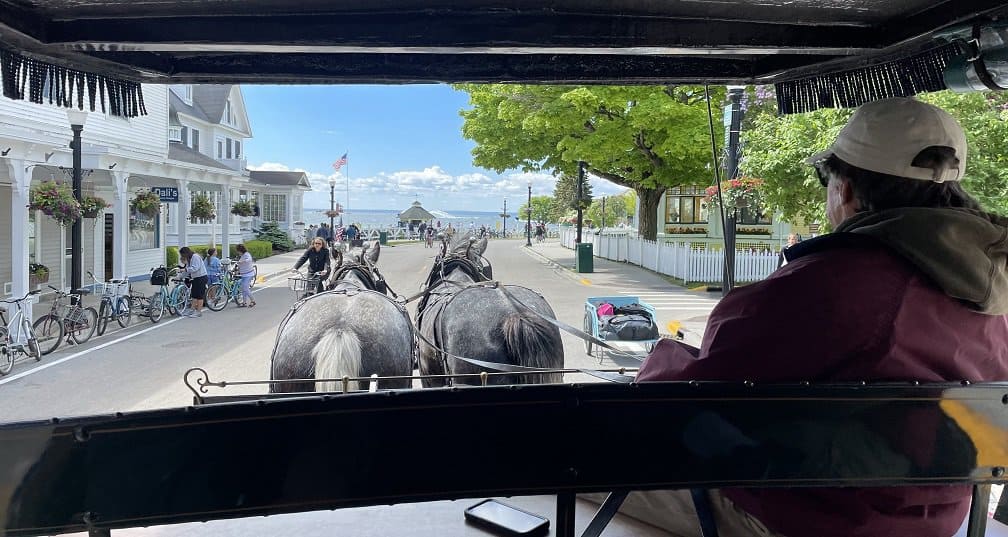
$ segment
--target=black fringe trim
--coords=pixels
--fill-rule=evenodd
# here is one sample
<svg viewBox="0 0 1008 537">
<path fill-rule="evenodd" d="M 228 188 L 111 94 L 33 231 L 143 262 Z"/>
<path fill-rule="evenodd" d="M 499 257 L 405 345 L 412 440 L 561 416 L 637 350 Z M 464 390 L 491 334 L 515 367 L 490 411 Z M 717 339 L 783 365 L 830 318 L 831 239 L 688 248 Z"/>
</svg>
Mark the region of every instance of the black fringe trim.
<svg viewBox="0 0 1008 537">
<path fill-rule="evenodd" d="M 914 55 L 863 68 L 811 77 L 799 80 L 775 83 L 776 94 L 779 114 L 788 114 L 808 112 L 823 108 L 838 108 L 857 107 L 867 102 L 890 97 L 906 97 L 925 92 L 947 90 L 943 77 L 943 72 L 951 59 L 964 53 L 963 46 L 958 42 L 952 42 Z"/>
<path fill-rule="evenodd" d="M 135 117 L 147 114 L 141 84 L 54 65 L 5 50 L 0 50 L 0 79 L 3 96 L 16 100 L 25 100 L 40 104 L 47 102 L 61 107 L 85 109 L 85 95 L 90 111 L 95 111 L 98 104 L 102 112 L 121 117 Z"/>
</svg>

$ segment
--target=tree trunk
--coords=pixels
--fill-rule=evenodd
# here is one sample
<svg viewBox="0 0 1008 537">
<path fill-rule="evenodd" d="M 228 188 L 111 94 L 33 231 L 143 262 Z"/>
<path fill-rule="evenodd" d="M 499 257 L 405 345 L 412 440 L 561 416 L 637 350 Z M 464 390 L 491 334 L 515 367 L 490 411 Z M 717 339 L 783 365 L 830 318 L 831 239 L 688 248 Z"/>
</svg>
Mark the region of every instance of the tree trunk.
<svg viewBox="0 0 1008 537">
<path fill-rule="evenodd" d="M 641 188 L 634 188 L 638 196 L 640 207 L 640 211 L 638 217 L 638 232 L 645 240 L 656 240 L 658 220 L 657 210 L 660 201 L 665 192 L 666 188 Z"/>
</svg>

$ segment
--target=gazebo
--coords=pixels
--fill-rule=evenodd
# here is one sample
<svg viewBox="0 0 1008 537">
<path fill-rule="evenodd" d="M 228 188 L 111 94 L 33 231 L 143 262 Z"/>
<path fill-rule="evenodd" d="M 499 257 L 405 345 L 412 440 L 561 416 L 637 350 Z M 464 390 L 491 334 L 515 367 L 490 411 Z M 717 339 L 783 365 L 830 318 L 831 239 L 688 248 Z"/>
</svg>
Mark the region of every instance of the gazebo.
<svg viewBox="0 0 1008 537">
<path fill-rule="evenodd" d="M 420 201 L 414 201 L 408 209 L 399 214 L 399 220 L 407 225 L 417 225 L 422 222 L 427 222 L 432 220 L 436 217 L 422 207 Z"/>
</svg>

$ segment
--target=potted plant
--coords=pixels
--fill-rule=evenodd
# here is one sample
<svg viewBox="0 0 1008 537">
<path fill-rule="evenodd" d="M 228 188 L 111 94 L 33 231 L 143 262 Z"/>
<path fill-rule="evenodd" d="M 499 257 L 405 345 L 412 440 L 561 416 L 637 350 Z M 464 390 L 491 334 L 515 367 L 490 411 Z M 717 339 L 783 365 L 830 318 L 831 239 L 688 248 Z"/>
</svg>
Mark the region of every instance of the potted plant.
<svg viewBox="0 0 1008 537">
<path fill-rule="evenodd" d="M 29 285 L 32 287 L 39 285 L 39 284 L 48 282 L 50 273 L 49 269 L 44 265 L 37 263 L 29 263 Z"/>
<path fill-rule="evenodd" d="M 80 201 L 81 210 L 83 218 L 97 218 L 105 208 L 110 205 L 102 198 L 94 196 L 83 196 Z"/>
<path fill-rule="evenodd" d="M 139 191 L 130 202 L 130 208 L 135 211 L 150 218 L 157 216 L 160 212 L 161 206 L 160 196 L 152 191 Z"/>
<path fill-rule="evenodd" d="M 214 220 L 216 217 L 214 203 L 208 195 L 204 194 L 198 194 L 193 197 L 189 213 L 190 219 L 194 223 L 198 221 L 206 222 Z"/>
<path fill-rule="evenodd" d="M 38 210 L 57 221 L 62 227 L 73 223 L 81 217 L 81 205 L 74 197 L 67 183 L 60 183 L 53 181 L 45 181 L 31 188 L 28 209 L 33 210 Z"/>
<path fill-rule="evenodd" d="M 336 210 L 329 210 L 325 211 L 325 216 L 331 218 L 335 218 L 340 216 L 340 211 Z"/>
<path fill-rule="evenodd" d="M 726 209 L 747 207 L 758 208 L 763 206 L 763 196 L 760 188 L 763 183 L 761 179 L 746 177 L 721 182 L 721 189 Z M 704 200 L 711 212 L 718 207 L 720 202 L 717 191 L 717 185 L 706 188 L 706 196 Z"/>
<path fill-rule="evenodd" d="M 249 217 L 255 215 L 254 204 L 250 201 L 237 201 L 232 205 L 231 209 L 231 213 L 238 216 L 243 217 Z"/>
</svg>

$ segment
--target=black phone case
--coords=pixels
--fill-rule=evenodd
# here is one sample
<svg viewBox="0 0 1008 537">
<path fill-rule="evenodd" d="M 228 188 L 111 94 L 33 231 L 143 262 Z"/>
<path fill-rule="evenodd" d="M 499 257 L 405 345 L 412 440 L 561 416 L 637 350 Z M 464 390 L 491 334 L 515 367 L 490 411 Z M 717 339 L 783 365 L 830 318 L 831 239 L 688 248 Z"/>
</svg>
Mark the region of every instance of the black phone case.
<svg viewBox="0 0 1008 537">
<path fill-rule="evenodd" d="M 491 499 L 486 499 L 466 509 L 464 515 L 467 522 L 501 535 L 512 537 L 535 537 L 549 534 L 549 519 L 507 503 Z M 544 520 L 542 524 L 527 532 L 520 532 L 481 517 L 471 512 L 471 510 L 483 504 L 492 501 L 539 519 Z"/>
</svg>

